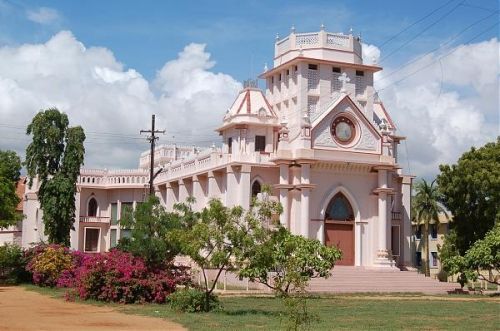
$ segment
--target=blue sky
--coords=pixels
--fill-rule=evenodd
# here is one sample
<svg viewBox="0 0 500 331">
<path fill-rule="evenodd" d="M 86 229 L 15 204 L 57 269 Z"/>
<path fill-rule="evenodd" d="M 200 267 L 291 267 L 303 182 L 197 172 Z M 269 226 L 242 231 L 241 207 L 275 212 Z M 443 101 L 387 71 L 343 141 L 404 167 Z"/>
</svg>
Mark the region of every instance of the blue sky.
<svg viewBox="0 0 500 331">
<path fill-rule="evenodd" d="M 39 109 L 55 106 L 69 114 L 72 124 L 82 125 L 87 133 L 86 167 L 124 168 L 137 166 L 138 154 L 147 148 L 147 142 L 137 132 L 149 125 L 150 113 L 156 113 L 159 127 L 167 128 L 168 136 L 161 139 L 161 143 L 193 144 L 205 146 L 220 142 L 220 137 L 213 131 L 236 96 L 243 80 L 259 75 L 266 62 L 271 68 L 276 34 L 285 37 L 293 24 L 299 32 L 318 31 L 322 23 L 329 32 L 348 32 L 351 27 L 356 35 L 361 34 L 365 50 L 380 52 L 379 63 L 385 69 L 375 77 L 375 86 L 398 127 L 398 134 L 409 137 L 400 149 L 402 164 L 406 171 L 430 179 L 437 173 L 439 164 L 451 163 L 472 146 L 480 146 L 499 135 L 499 74 L 498 2 L 494 0 L 381 1 L 58 1 L 0 0 L 0 145 L 0 149 L 14 149 L 22 156 L 30 138 L 23 134 L 27 123 Z"/>
<path fill-rule="evenodd" d="M 468 24 L 489 14 L 486 9 L 498 10 L 498 2 L 493 0 L 475 1 L 470 0 L 455 8 L 461 1 L 457 0 L 423 1 L 170 1 L 32 1 L 0 0 L 11 8 L 8 15 L 1 16 L 0 25 L 1 42 L 9 44 L 33 43 L 44 42 L 59 30 L 70 30 L 86 46 L 102 46 L 111 50 L 122 63 L 140 72 L 150 80 L 166 61 L 173 58 L 190 42 L 205 43 L 216 64 L 214 70 L 229 73 L 240 81 L 261 71 L 265 62 L 272 63 L 273 43 L 276 34 L 287 35 L 291 26 L 295 24 L 297 31 L 316 31 L 322 22 L 331 31 L 347 32 L 351 26 L 356 34 L 360 33 L 366 43 L 379 45 L 433 10 L 445 5 L 442 9 L 382 47 L 382 52 L 391 52 L 413 37 L 442 16 L 447 16 L 422 35 L 386 60 L 384 65 L 401 63 L 414 54 L 430 50 L 456 33 Z M 42 7 L 54 8 L 60 17 L 47 25 L 29 21 L 24 12 Z M 458 40 L 456 44 L 466 40 L 482 28 L 490 25 L 499 17 L 491 17 Z M 497 34 L 498 30 L 493 29 L 476 40 L 486 40 Z"/>
</svg>

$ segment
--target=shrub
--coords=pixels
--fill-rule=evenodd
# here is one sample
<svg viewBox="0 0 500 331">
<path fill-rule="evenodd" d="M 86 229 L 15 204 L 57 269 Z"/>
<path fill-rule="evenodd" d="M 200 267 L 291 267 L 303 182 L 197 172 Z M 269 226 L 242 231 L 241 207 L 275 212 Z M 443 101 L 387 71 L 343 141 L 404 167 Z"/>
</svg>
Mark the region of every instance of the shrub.
<svg viewBox="0 0 500 331">
<path fill-rule="evenodd" d="M 50 245 L 39 245 L 29 250 L 26 255 L 29 261 L 25 269 L 32 273 L 32 277 L 33 283 L 42 286 L 47 286 L 52 287 L 56 285 L 60 276 L 64 271 L 72 269 L 73 259 L 71 251 L 69 249 L 59 245 L 52 244 Z"/>
<path fill-rule="evenodd" d="M 182 283 L 186 283 L 188 279 L 187 275 L 184 269 L 176 268 L 149 270 L 142 259 L 134 256 L 132 254 L 120 251 L 115 249 L 109 252 L 100 254 L 90 255 L 84 258 L 81 266 L 74 272 L 76 288 L 76 295 L 83 299 L 92 299 L 101 301 L 126 303 L 147 302 L 164 303 L 168 295 L 175 291 L 176 286 Z"/>
<path fill-rule="evenodd" d="M 205 292 L 198 289 L 192 288 L 185 288 L 175 292 L 170 295 L 168 300 L 172 309 L 184 312 L 192 313 L 197 312 L 207 311 L 205 308 L 206 302 L 206 296 Z M 209 311 L 216 310 L 220 308 L 220 303 L 217 297 L 213 293 L 212 292 L 209 297 L 209 301 L 208 310 Z"/>
<path fill-rule="evenodd" d="M 444 270 L 442 269 L 438 272 L 437 277 L 440 282 L 447 282 L 448 280 L 448 273 Z"/>
<path fill-rule="evenodd" d="M 29 279 L 29 273 L 25 270 L 26 264 L 26 259 L 23 252 L 22 248 L 16 245 L 6 244 L 0 247 L 0 284 L 16 284 Z"/>
</svg>

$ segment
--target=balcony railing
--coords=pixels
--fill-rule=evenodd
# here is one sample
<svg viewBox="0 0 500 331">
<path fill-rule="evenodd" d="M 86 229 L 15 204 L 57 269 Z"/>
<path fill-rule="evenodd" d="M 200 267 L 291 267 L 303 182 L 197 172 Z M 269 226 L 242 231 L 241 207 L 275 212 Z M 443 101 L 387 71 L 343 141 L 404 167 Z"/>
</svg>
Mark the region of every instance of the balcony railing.
<svg viewBox="0 0 500 331">
<path fill-rule="evenodd" d="M 91 216 L 80 216 L 80 222 L 85 223 L 104 223 L 109 224 L 110 222 L 110 217 Z"/>
<path fill-rule="evenodd" d="M 395 220 L 401 220 L 401 212 L 392 212 L 392 219 Z"/>
</svg>

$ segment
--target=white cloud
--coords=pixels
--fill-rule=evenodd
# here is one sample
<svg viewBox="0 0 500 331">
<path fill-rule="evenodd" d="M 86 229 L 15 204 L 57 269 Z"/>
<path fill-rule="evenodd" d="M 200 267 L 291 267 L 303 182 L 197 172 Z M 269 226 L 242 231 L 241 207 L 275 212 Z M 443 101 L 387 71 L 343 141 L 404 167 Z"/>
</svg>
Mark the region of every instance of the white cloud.
<svg viewBox="0 0 500 331">
<path fill-rule="evenodd" d="M 32 9 L 28 10 L 26 14 L 28 19 L 34 22 L 41 24 L 51 24 L 57 22 L 60 18 L 59 12 L 56 10 L 51 8 L 45 7 L 41 7 L 35 10 Z"/>
<path fill-rule="evenodd" d="M 381 53 L 379 48 L 374 45 L 362 43 L 362 55 L 363 63 L 369 65 L 373 64 L 377 64 L 379 62 L 380 56 Z"/>
<path fill-rule="evenodd" d="M 147 80 L 136 70 L 125 68 L 108 49 L 99 47 L 86 47 L 67 31 L 62 31 L 43 44 L 32 44 L 15 47 L 0 47 L 0 137 L 0 149 L 14 149 L 23 154 L 29 140 L 23 130 L 38 110 L 54 106 L 67 113 L 72 125 L 82 125 L 87 133 L 86 154 L 86 166 L 97 167 L 137 167 L 139 154 L 148 148 L 147 141 L 139 136 L 139 130 L 149 127 L 151 113 L 157 114 L 157 127 L 167 126 L 169 136 L 175 135 L 178 143 L 212 139 L 218 141 L 210 124 L 219 123 L 225 110 L 230 104 L 241 86 L 230 76 L 209 71 L 214 65 L 203 45 L 191 44 L 182 51 L 177 59 L 167 62 L 155 81 L 161 94 L 156 96 Z M 162 136 L 160 143 L 165 143 L 167 138 Z"/>
<path fill-rule="evenodd" d="M 394 69 L 388 68 L 376 80 L 377 87 L 383 89 L 381 97 L 400 130 L 400 134 L 407 136 L 408 157 L 413 173 L 419 176 L 433 178 L 438 172 L 438 164 L 455 163 L 462 153 L 474 146 L 480 146 L 489 141 L 494 141 L 499 133 L 498 111 L 499 89 L 498 81 L 499 63 L 499 44 L 497 38 L 487 41 L 459 46 L 453 49 L 447 49 L 421 57 L 411 65 L 395 74 L 389 75 Z M 402 157 L 401 163 L 406 166 L 406 156 Z M 408 77 L 399 83 L 393 84 L 404 77 Z M 404 147 L 399 150 L 404 153 Z"/>
</svg>

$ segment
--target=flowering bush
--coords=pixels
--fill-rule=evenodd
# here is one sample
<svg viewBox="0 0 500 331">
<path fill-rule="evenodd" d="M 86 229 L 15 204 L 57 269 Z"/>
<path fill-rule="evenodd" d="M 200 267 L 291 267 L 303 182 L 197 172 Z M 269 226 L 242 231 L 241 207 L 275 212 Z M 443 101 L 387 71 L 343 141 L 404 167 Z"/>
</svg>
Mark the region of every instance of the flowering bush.
<svg viewBox="0 0 500 331">
<path fill-rule="evenodd" d="M 55 286 L 58 282 L 58 280 L 62 273 L 72 268 L 73 262 L 72 252 L 67 248 L 54 244 L 49 245 L 39 245 L 27 251 L 26 256 L 29 261 L 25 269 L 32 274 L 33 283 L 42 286 Z"/>
<path fill-rule="evenodd" d="M 187 282 L 189 278 L 184 270 L 175 268 L 162 270 L 149 270 L 142 259 L 134 256 L 129 253 L 123 252 L 116 249 L 106 253 L 90 255 L 83 258 L 81 267 L 74 271 L 76 290 L 76 295 L 83 299 L 92 299 L 101 301 L 126 303 L 143 302 L 147 302 L 164 303 L 168 295 L 173 292 L 178 284 Z"/>
</svg>

